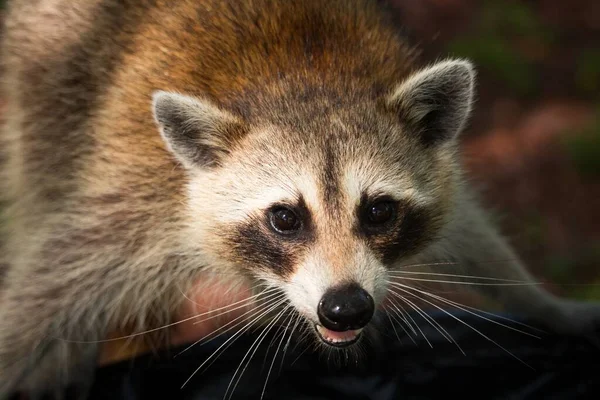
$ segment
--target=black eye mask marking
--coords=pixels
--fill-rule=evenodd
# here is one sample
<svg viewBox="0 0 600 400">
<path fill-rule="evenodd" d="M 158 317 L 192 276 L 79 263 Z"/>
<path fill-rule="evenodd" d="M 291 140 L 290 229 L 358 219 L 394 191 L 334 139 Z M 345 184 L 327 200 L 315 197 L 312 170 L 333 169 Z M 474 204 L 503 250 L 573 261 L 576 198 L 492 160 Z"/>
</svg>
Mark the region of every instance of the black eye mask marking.
<svg viewBox="0 0 600 400">
<path fill-rule="evenodd" d="M 366 219 L 373 204 L 378 204 L 382 201 L 390 202 L 390 199 L 371 199 L 363 196 L 356 212 L 357 220 L 355 231 L 357 235 L 365 240 L 369 246 L 379 257 L 382 262 L 388 265 L 394 262 L 400 257 L 413 254 L 431 240 L 434 234 L 437 217 L 437 212 L 404 201 L 394 202 L 394 216 L 384 223 L 375 226 Z"/>
<path fill-rule="evenodd" d="M 264 212 L 253 216 L 243 223 L 238 225 L 226 236 L 225 240 L 232 250 L 233 261 L 237 263 L 250 272 L 260 270 L 269 270 L 283 277 L 289 276 L 294 273 L 294 268 L 308 244 L 315 240 L 315 234 L 312 226 L 311 215 L 303 199 L 300 197 L 296 205 L 286 204 L 275 204 Z M 271 227 L 271 219 L 272 211 L 283 208 L 292 210 L 297 218 L 301 221 L 301 228 L 289 234 L 280 234 Z"/>
</svg>

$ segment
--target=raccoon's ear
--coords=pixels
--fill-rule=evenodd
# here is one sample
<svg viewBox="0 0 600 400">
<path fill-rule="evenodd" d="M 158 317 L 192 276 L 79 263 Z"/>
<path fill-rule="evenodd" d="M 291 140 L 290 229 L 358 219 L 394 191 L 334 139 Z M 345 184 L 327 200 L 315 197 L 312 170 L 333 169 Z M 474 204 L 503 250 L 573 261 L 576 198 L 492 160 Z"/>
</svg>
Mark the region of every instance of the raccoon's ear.
<svg viewBox="0 0 600 400">
<path fill-rule="evenodd" d="M 158 91 L 153 94 L 153 113 L 161 134 L 169 149 L 186 168 L 219 166 L 223 157 L 228 153 L 234 143 L 245 131 L 243 124 L 230 113 L 221 109 L 209 101 L 169 92 Z"/>
<path fill-rule="evenodd" d="M 396 88 L 387 100 L 387 106 L 398 114 L 403 123 L 407 124 L 411 131 L 419 135 L 423 145 L 432 146 L 452 139 L 458 135 L 463 128 L 471 112 L 474 92 L 475 72 L 471 63 L 464 60 L 446 60 L 423 69 L 410 76 Z"/>
</svg>

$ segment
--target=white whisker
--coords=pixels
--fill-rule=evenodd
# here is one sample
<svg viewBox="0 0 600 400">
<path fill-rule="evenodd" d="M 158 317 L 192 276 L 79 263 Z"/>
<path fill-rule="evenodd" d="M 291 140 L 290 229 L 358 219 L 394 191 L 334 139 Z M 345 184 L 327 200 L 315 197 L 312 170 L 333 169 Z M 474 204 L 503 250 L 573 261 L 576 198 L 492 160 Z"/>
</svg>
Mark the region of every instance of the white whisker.
<svg viewBox="0 0 600 400">
<path fill-rule="evenodd" d="M 397 267 L 402 269 L 407 268 L 419 267 L 440 266 L 453 266 L 460 265 L 460 262 L 452 261 L 446 262 L 438 262 L 426 263 L 410 264 Z M 505 263 L 517 261 L 514 259 L 507 259 L 505 260 L 494 260 L 480 261 L 476 263 L 483 264 Z"/>
<path fill-rule="evenodd" d="M 297 313 L 297 317 L 296 317 L 294 325 L 291 330 L 289 334 L 288 339 L 285 346 L 284 347 L 283 351 L 282 358 L 279 370 L 281 372 L 286 354 L 292 339 L 293 334 L 297 327 L 300 321 L 301 317 L 300 313 Z"/>
<path fill-rule="evenodd" d="M 455 344 L 460 351 L 465 355 L 465 353 L 461 347 L 447 330 L 439 323 L 432 317 L 414 303 L 398 293 L 392 291 L 390 292 L 397 296 L 411 306 L 420 315 L 435 329 L 439 332 L 442 337 L 443 337 L 451 343 Z"/>
<path fill-rule="evenodd" d="M 529 281 L 507 279 L 491 277 L 486 277 L 470 275 L 452 274 L 446 273 L 426 272 L 410 271 L 406 271 L 397 270 L 388 272 L 392 275 L 396 274 L 399 275 L 426 275 L 441 276 L 462 278 L 466 278 L 495 281 L 511 283 L 533 283 Z"/>
<path fill-rule="evenodd" d="M 419 331 L 427 343 L 432 349 L 433 347 L 431 343 L 428 339 L 424 333 L 421 329 L 419 325 L 411 317 L 416 327 Z M 410 303 L 405 300 L 407 299 L 403 299 L 409 306 L 419 313 L 419 311 L 413 307 Z M 409 315 L 410 317 L 410 314 L 406 314 Z"/>
<path fill-rule="evenodd" d="M 232 307 L 241 303 L 249 303 L 253 299 L 265 293 L 267 291 L 264 291 L 247 298 L 219 308 L 198 314 L 182 319 L 178 321 L 155 328 L 123 336 L 107 339 L 91 341 L 78 341 L 55 337 L 53 338 L 55 339 L 70 343 L 78 343 L 82 344 L 91 343 L 102 343 L 118 341 L 135 337 L 151 333 L 178 325 L 212 313 Z M 268 291 L 277 290 L 274 288 L 272 289 L 268 289 Z M 221 315 L 225 314 L 229 311 L 225 311 Z"/>
<path fill-rule="evenodd" d="M 290 306 L 288 305 L 287 307 L 280 311 L 268 325 L 264 329 L 258 336 L 253 343 L 241 361 L 232 378 L 225 392 L 225 398 L 229 392 L 231 386 L 239 370 L 242 366 L 248 357 L 248 360 L 240 373 L 238 378 L 235 383 L 229 395 L 230 400 L 240 380 L 262 342 L 267 335 L 272 329 L 284 313 Z"/>
<path fill-rule="evenodd" d="M 535 338 L 540 339 L 540 337 L 516 328 L 510 326 L 502 323 L 480 315 L 474 312 L 469 310 L 458 303 L 452 301 L 431 293 L 410 287 L 410 286 L 394 283 L 394 285 L 400 285 L 405 288 L 417 291 L 420 293 L 436 299 L 446 304 L 453 305 L 463 311 L 487 321 L 512 330 Z"/>
<path fill-rule="evenodd" d="M 421 278 L 399 277 L 399 279 L 413 281 L 425 282 L 440 283 L 455 284 L 462 285 L 485 286 L 526 286 L 539 285 L 544 283 L 533 282 L 511 283 L 497 283 L 475 282 L 467 282 L 461 281 L 443 280 L 429 279 Z"/>
<path fill-rule="evenodd" d="M 272 305 L 266 310 L 261 312 L 261 313 L 248 323 L 241 329 L 229 338 L 222 344 L 197 368 L 183 384 L 181 387 L 182 389 L 193 377 L 197 372 L 201 370 L 203 366 L 207 363 L 224 347 L 229 343 L 233 343 L 232 340 L 234 341 L 238 338 L 251 327 L 257 321 L 262 317 L 286 302 L 284 298 L 273 305 Z"/>
<path fill-rule="evenodd" d="M 271 373 L 277 357 L 277 355 L 285 339 L 285 333 L 291 324 L 294 315 L 295 314 L 291 313 L 288 320 L 287 328 L 284 328 L 283 335 L 282 333 L 281 339 L 275 351 L 272 362 L 271 362 L 263 388 L 261 395 L 261 400 L 264 398 L 264 397 Z M 268 349 L 267 352 L 268 354 Z"/>
<path fill-rule="evenodd" d="M 406 311 L 402 305 L 390 299 L 390 302 L 392 306 L 395 310 L 398 317 L 402 319 L 407 325 L 412 332 L 416 335 L 417 333 L 413 326 L 409 321 L 408 318 L 410 317 L 410 313 L 406 312 Z"/>
<path fill-rule="evenodd" d="M 206 369 L 210 368 L 218 359 L 221 355 L 225 353 L 229 347 L 234 344 L 237 339 L 236 338 L 223 348 L 220 352 L 206 367 Z M 225 331 L 220 333 L 214 337 L 210 338 L 206 343 L 215 339 L 231 330 L 240 325 L 246 321 L 240 321 L 234 326 L 229 328 Z M 251 310 L 252 312 L 256 312 L 248 318 L 254 317 L 258 313 L 265 309 L 267 307 L 269 307 L 269 304 L 266 304 L 257 309 Z M 248 323 L 247 327 L 242 330 L 238 331 L 234 336 L 238 335 L 239 336 L 248 330 L 256 320 L 256 319 Z M 202 341 L 206 339 L 204 338 L 195 343 L 197 343 Z M 220 350 L 218 349 L 213 353 L 216 353 Z M 273 299 L 273 301 L 277 301 L 279 298 L 277 299 Z M 204 342 L 200 345 L 205 344 Z M 259 319 L 262 315 L 258 317 Z"/>
<path fill-rule="evenodd" d="M 417 335 L 415 330 L 404 315 L 404 311 L 403 307 L 401 312 L 398 308 L 399 305 L 401 308 L 401 305 L 394 302 L 390 301 L 391 307 L 390 312 L 386 312 L 394 330 L 394 331 L 399 340 L 400 339 L 397 332 L 395 327 L 392 321 L 392 319 L 400 325 L 400 326 L 409 339 L 416 345 L 416 342 L 412 336 L 405 327 L 402 323 L 403 322 L 408 326 L 415 336 Z M 399 321 L 396 317 L 397 316 L 403 321 Z"/>
<path fill-rule="evenodd" d="M 396 293 L 399 297 L 412 307 L 415 311 L 431 325 L 447 340 L 452 343 L 453 341 L 451 337 L 448 333 L 443 327 L 416 304 L 403 296 Z"/>
<path fill-rule="evenodd" d="M 212 319 L 217 318 L 228 313 L 241 309 L 248 307 L 249 303 L 246 303 L 218 314 L 203 319 L 199 321 L 195 321 L 194 324 L 199 324 Z M 280 292 L 274 291 L 264 297 L 261 301 L 272 300 L 274 299 L 272 298 L 278 298 L 283 296 Z M 218 311 L 218 309 L 215 309 L 204 314 L 209 314 L 215 311 Z"/>
<path fill-rule="evenodd" d="M 249 310 L 234 319 L 219 327 L 214 331 L 208 335 L 201 338 L 187 347 L 175 356 L 175 357 L 180 355 L 188 350 L 193 347 L 202 342 L 205 344 L 213 340 L 230 331 L 241 324 L 245 322 L 245 320 L 241 321 L 212 337 L 210 336 L 234 323 L 239 320 L 244 318 L 248 314 L 254 313 L 255 314 L 260 312 L 268 307 L 273 303 L 281 299 L 285 296 L 282 294 L 280 294 L 274 298 L 272 298 L 269 302 L 256 307 Z"/>
<path fill-rule="evenodd" d="M 533 369 L 530 365 L 525 362 L 501 345 L 477 329 L 454 315 L 436 304 L 427 300 L 423 298 L 419 298 L 420 300 L 425 302 L 433 306 L 452 318 L 464 325 L 468 327 L 480 335 L 487 340 L 491 342 L 520 362 L 524 365 L 532 369 Z M 414 295 L 415 294 L 403 288 L 405 287 L 412 290 L 417 290 L 404 285 L 394 285 L 398 289 L 410 295 Z M 431 295 L 426 292 L 422 294 Z"/>
<path fill-rule="evenodd" d="M 434 266 L 448 265 L 450 266 L 460 264 L 457 262 L 436 262 L 432 263 L 427 263 L 411 264 L 398 267 L 403 269 L 405 268 L 420 267 L 425 266 L 423 267 Z"/>
<path fill-rule="evenodd" d="M 395 324 L 394 325 L 395 320 L 392 320 L 392 316 L 391 316 L 390 312 L 387 312 L 385 313 L 389 320 L 392 328 L 398 341 L 402 344 L 402 341 L 396 329 Z M 403 326 L 402 328 L 404 329 L 405 333 L 407 333 L 405 328 Z"/>
</svg>

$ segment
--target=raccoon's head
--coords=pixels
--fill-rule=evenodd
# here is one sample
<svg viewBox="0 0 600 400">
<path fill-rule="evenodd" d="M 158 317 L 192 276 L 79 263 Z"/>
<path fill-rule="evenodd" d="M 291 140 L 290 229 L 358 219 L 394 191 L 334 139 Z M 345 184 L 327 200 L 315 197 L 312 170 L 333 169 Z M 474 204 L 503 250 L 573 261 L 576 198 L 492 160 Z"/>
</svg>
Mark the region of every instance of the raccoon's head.
<svg viewBox="0 0 600 400">
<path fill-rule="evenodd" d="M 379 98 L 354 92 L 337 99 L 318 90 L 273 105 L 273 111 L 249 121 L 204 99 L 166 92 L 154 94 L 154 114 L 167 146 L 189 172 L 189 240 L 199 247 L 210 264 L 243 272 L 267 285 L 283 290 L 288 303 L 314 326 L 315 335 L 328 346 L 345 347 L 356 342 L 386 296 L 390 269 L 420 253 L 436 241 L 452 210 L 457 184 L 456 139 L 470 113 L 473 94 L 474 72 L 470 62 L 449 59 L 412 74 Z"/>
</svg>

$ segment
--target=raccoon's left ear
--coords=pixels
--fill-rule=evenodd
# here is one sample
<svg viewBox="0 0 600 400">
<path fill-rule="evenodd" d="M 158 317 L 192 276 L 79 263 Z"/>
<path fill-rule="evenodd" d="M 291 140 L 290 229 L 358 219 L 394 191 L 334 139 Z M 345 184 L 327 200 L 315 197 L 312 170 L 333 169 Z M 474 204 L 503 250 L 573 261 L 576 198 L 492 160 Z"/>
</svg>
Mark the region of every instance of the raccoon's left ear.
<svg viewBox="0 0 600 400">
<path fill-rule="evenodd" d="M 246 130 L 244 125 L 236 117 L 207 100 L 164 91 L 156 91 L 153 96 L 153 112 L 161 134 L 169 149 L 186 168 L 202 167 L 207 168 L 220 165 L 221 160 L 228 154 L 236 140 L 243 136 Z"/>
<path fill-rule="evenodd" d="M 454 138 L 463 128 L 471 112 L 474 92 L 475 72 L 471 63 L 464 60 L 446 60 L 423 69 L 410 76 L 394 90 L 387 100 L 387 106 L 397 113 L 403 123 L 408 125 L 409 130 L 419 135 L 421 142 L 427 146 L 434 146 Z"/>
</svg>

